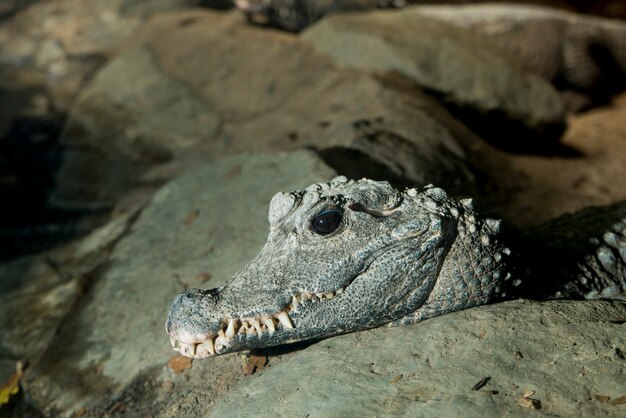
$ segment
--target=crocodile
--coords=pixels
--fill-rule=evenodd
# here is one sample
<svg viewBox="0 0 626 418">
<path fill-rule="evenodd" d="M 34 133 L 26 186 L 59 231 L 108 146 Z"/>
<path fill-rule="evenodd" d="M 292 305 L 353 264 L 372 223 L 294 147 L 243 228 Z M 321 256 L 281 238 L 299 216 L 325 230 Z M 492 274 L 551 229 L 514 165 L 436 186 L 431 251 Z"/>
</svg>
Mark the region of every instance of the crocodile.
<svg viewBox="0 0 626 418">
<path fill-rule="evenodd" d="M 412 324 L 438 315 L 513 298 L 626 298 L 626 201 L 602 208 L 593 208 L 562 217 L 529 231 L 519 232 L 507 227 L 498 219 L 482 216 L 472 200 L 452 198 L 442 189 L 430 185 L 420 189 L 412 188 L 400 191 L 387 182 L 364 179 L 357 181 L 340 176 L 327 183 L 314 184 L 304 190 L 277 194 L 271 200 L 269 210 L 270 231 L 265 245 L 255 258 L 221 287 L 206 290 L 190 289 L 176 296 L 165 325 L 173 347 L 185 356 L 199 358 L 308 340 L 315 340 L 376 327 Z"/>
</svg>

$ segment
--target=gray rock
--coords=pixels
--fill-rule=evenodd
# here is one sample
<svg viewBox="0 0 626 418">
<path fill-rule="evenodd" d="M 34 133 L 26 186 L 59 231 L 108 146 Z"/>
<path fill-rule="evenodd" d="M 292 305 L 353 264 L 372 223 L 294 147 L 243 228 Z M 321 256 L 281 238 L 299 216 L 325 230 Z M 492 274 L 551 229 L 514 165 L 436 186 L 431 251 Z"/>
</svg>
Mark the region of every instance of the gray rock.
<svg viewBox="0 0 626 418">
<path fill-rule="evenodd" d="M 521 4 L 480 4 L 459 6 L 441 5 L 427 5 L 417 6 L 415 10 L 425 16 L 457 26 L 463 27 L 483 36 L 486 42 L 493 42 L 512 55 L 520 60 L 524 67 L 548 80 L 558 83 L 560 89 L 571 89 L 593 95 L 614 94 L 622 89 L 620 80 L 626 73 L 626 24 L 617 19 L 609 19 L 573 13 L 569 11 Z"/>
<path fill-rule="evenodd" d="M 0 356 L 16 359 L 36 360 L 52 342 L 60 325 L 72 310 L 82 294 L 91 284 L 92 277 L 107 262 L 109 250 L 126 231 L 138 212 L 135 210 L 119 216 L 80 240 L 42 254 L 20 258 L 0 265 L 0 319 Z"/>
<path fill-rule="evenodd" d="M 319 150 L 326 161 L 342 174 L 355 178 L 365 177 L 392 180 L 403 185 L 435 183 L 447 187 L 450 192 L 474 194 L 474 179 L 467 167 L 465 153 L 458 143 L 461 134 L 452 130 L 452 119 L 437 102 L 417 89 L 402 86 L 393 80 L 372 77 L 362 71 L 340 69 L 328 58 L 314 51 L 308 43 L 289 35 L 246 26 L 238 14 L 221 14 L 206 12 L 187 12 L 154 17 L 144 32 L 146 43 L 163 70 L 182 81 L 212 104 L 224 122 L 224 128 L 218 140 L 203 144 L 203 151 L 211 156 L 253 151 L 282 150 L 308 146 Z"/>
<path fill-rule="evenodd" d="M 142 18 L 135 16 L 120 16 L 120 9 L 122 5 L 121 0 L 107 1 L 94 1 L 77 3 L 71 0 L 39 1 L 27 1 L 12 2 L 20 4 L 13 18 L 5 20 L 0 28 L 0 47 L 2 51 L 0 63 L 23 71 L 34 71 L 31 76 L 22 81 L 31 84 L 34 80 L 45 85 L 46 90 L 53 95 L 55 104 L 62 110 L 66 110 L 85 83 L 113 52 L 118 44 L 122 43 L 137 31 L 143 22 Z"/>
<path fill-rule="evenodd" d="M 328 58 L 316 53 L 310 45 L 295 37 L 247 26 L 240 15 L 193 10 L 154 16 L 146 25 L 138 42 L 145 46 L 129 50 L 102 68 L 74 105 L 62 141 L 68 147 L 58 177 L 58 186 L 51 198 L 51 204 L 63 207 L 104 207 L 112 205 L 121 193 L 141 182 L 139 175 L 152 164 L 160 163 L 182 152 L 204 161 L 241 152 L 285 150 L 309 146 L 321 151 L 325 159 L 343 174 L 358 178 L 389 179 L 402 186 L 435 183 L 455 194 L 475 194 L 474 178 L 466 164 L 464 151 L 458 144 L 458 133 L 451 130 L 449 120 L 438 103 L 418 90 L 403 91 L 388 80 L 373 78 L 359 71 L 341 70 Z"/>
<path fill-rule="evenodd" d="M 267 203 L 277 190 L 297 189 L 310 183 L 329 179 L 335 173 L 311 153 L 302 151 L 291 154 L 284 154 L 234 157 L 194 171 L 168 184 L 158 192 L 133 226 L 131 233 L 118 243 L 109 257 L 108 268 L 82 297 L 61 327 L 47 350 L 29 372 L 30 395 L 37 406 L 48 413 L 68 413 L 120 393 L 140 374 L 155 367 L 163 367 L 172 352 L 163 330 L 169 304 L 174 296 L 186 287 L 213 287 L 220 284 L 258 252 L 266 236 Z"/>
<path fill-rule="evenodd" d="M 130 50 L 116 58 L 99 71 L 90 85 L 80 96 L 70 116 L 67 129 L 72 135 L 65 135 L 64 143 L 68 145 L 86 145 L 103 150 L 112 147 L 128 158 L 135 160 L 150 158 L 158 159 L 186 148 L 200 141 L 208 141 L 214 136 L 219 126 L 219 122 L 212 109 L 183 84 L 162 72 L 153 60 L 149 51 L 143 48 Z M 84 136 L 77 137 L 77 131 L 82 132 Z"/>
<path fill-rule="evenodd" d="M 330 55 L 339 66 L 366 69 L 381 73 L 398 72 L 439 97 L 459 110 L 470 111 L 472 115 L 493 115 L 491 123 L 505 124 L 509 129 L 497 130 L 507 135 L 498 142 L 505 142 L 516 133 L 510 127 L 517 125 L 532 129 L 553 140 L 561 134 L 565 125 L 564 107 L 557 92 L 547 81 L 526 72 L 517 64 L 470 33 L 424 17 L 414 10 L 409 9 L 400 13 L 390 12 L 373 12 L 365 14 L 347 14 L 331 16 L 303 33 L 302 38 L 312 43 L 320 51 Z"/>
<path fill-rule="evenodd" d="M 141 1 L 131 0 L 122 0 L 119 6 L 120 14 L 125 15 L 137 15 L 148 16 L 156 13 L 189 8 L 205 5 L 212 7 L 218 7 L 223 8 L 228 7 L 228 2 L 232 8 L 232 2 L 225 0 L 145 0 Z"/>
<path fill-rule="evenodd" d="M 626 378 L 623 372 L 626 335 L 617 320 L 626 314 L 626 304 L 619 302 L 572 302 L 564 301 L 543 303 L 515 301 L 450 314 L 407 327 L 383 328 L 328 339 L 283 357 L 282 361 L 249 379 L 242 381 L 217 404 L 207 416 L 330 416 L 522 416 L 529 413 L 528 407 L 541 408 L 540 414 L 548 416 L 617 416 L 622 406 L 608 404 L 603 396 L 617 398 L 625 394 Z"/>
<path fill-rule="evenodd" d="M 184 85 L 161 71 L 145 48 L 131 49 L 112 61 L 99 71 L 94 80 L 80 96 L 72 110 L 61 142 L 69 148 L 59 175 L 59 186 L 51 199 L 52 203 L 59 206 L 84 205 L 88 202 L 112 201 L 124 188 L 125 179 L 132 181 L 132 169 L 152 163 L 166 161 L 177 153 L 199 142 L 211 140 L 219 128 L 220 122 L 210 107 Z M 91 187 L 84 188 L 84 178 L 90 178 Z M 117 172 L 119 176 L 110 176 Z"/>
</svg>

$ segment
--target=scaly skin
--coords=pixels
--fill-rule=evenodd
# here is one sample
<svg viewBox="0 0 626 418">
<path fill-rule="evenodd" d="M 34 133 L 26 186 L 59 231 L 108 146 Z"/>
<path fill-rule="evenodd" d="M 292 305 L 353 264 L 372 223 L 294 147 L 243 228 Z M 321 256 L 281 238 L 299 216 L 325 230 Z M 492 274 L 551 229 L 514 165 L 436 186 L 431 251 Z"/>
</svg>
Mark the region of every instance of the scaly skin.
<svg viewBox="0 0 626 418">
<path fill-rule="evenodd" d="M 501 243 L 505 238 L 498 220 L 481 217 L 473 208 L 470 199 L 458 200 L 448 197 L 443 190 L 429 186 L 420 191 L 410 189 L 400 192 L 387 183 L 363 179 L 357 182 L 338 176 L 329 183 L 315 184 L 302 191 L 278 194 L 271 200 L 269 214 L 270 232 L 266 243 L 259 255 L 222 287 L 206 290 L 191 289 L 177 296 L 171 308 L 166 326 L 174 347 L 186 356 L 199 358 L 311 339 L 318 339 L 380 326 L 410 324 L 435 316 L 513 297 L 624 298 L 626 287 L 626 202 L 562 217 L 534 230 L 515 237 L 509 235 L 514 253 Z M 342 213 L 336 229 L 325 235 L 316 232 L 312 221 L 327 208 Z"/>
<path fill-rule="evenodd" d="M 406 318 L 413 322 L 432 316 L 480 305 L 505 298 L 510 279 L 507 262 L 510 251 L 499 242 L 500 221 L 478 217 L 469 200 L 450 199 L 443 190 L 431 187 L 419 192 L 414 189 L 399 192 L 387 183 L 363 179 L 357 182 L 338 177 L 329 183 L 312 185 L 304 191 L 277 194 L 272 200 L 269 211 L 270 231 L 267 242 L 259 255 L 222 287 L 205 291 L 192 289 L 179 295 L 173 303 L 167 322 L 167 330 L 176 348 L 190 357 L 200 357 L 330 336 L 376 327 Z M 341 225 L 329 235 L 319 235 L 312 229 L 312 219 L 323 210 L 335 206 L 342 214 Z M 244 332 L 243 323 L 249 324 L 250 332 Z"/>
</svg>

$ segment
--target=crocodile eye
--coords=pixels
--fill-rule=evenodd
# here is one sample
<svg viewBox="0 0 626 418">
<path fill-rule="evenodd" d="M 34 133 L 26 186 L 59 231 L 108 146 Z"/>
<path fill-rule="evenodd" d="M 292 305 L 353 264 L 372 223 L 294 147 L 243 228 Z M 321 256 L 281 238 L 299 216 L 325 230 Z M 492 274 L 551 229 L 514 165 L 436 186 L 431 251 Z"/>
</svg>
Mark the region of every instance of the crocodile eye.
<svg viewBox="0 0 626 418">
<path fill-rule="evenodd" d="M 336 230 L 341 223 L 342 215 L 341 211 L 334 209 L 327 209 L 329 210 L 324 210 L 315 216 L 312 222 L 312 226 L 315 232 L 321 235 L 329 234 Z"/>
</svg>

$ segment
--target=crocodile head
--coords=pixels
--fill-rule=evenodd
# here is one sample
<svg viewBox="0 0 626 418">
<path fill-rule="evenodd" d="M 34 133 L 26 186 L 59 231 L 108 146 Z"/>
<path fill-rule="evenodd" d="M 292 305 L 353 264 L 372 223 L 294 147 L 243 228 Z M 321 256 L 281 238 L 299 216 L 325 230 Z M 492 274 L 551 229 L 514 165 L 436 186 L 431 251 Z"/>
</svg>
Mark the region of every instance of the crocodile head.
<svg viewBox="0 0 626 418">
<path fill-rule="evenodd" d="M 499 221 L 478 218 L 469 201 L 450 199 L 442 189 L 427 186 L 422 192 L 412 188 L 401 193 L 387 183 L 368 180 L 353 181 L 339 176 L 329 183 L 311 185 L 306 190 L 274 195 L 269 208 L 270 232 L 266 243 L 259 255 L 221 287 L 207 290 L 191 289 L 177 296 L 170 310 L 166 328 L 174 347 L 184 355 L 198 358 L 310 339 L 317 339 L 392 323 L 409 323 L 444 313 L 490 302 L 504 295 L 504 284 L 508 279 L 504 260 L 509 251 L 498 243 Z"/>
</svg>

